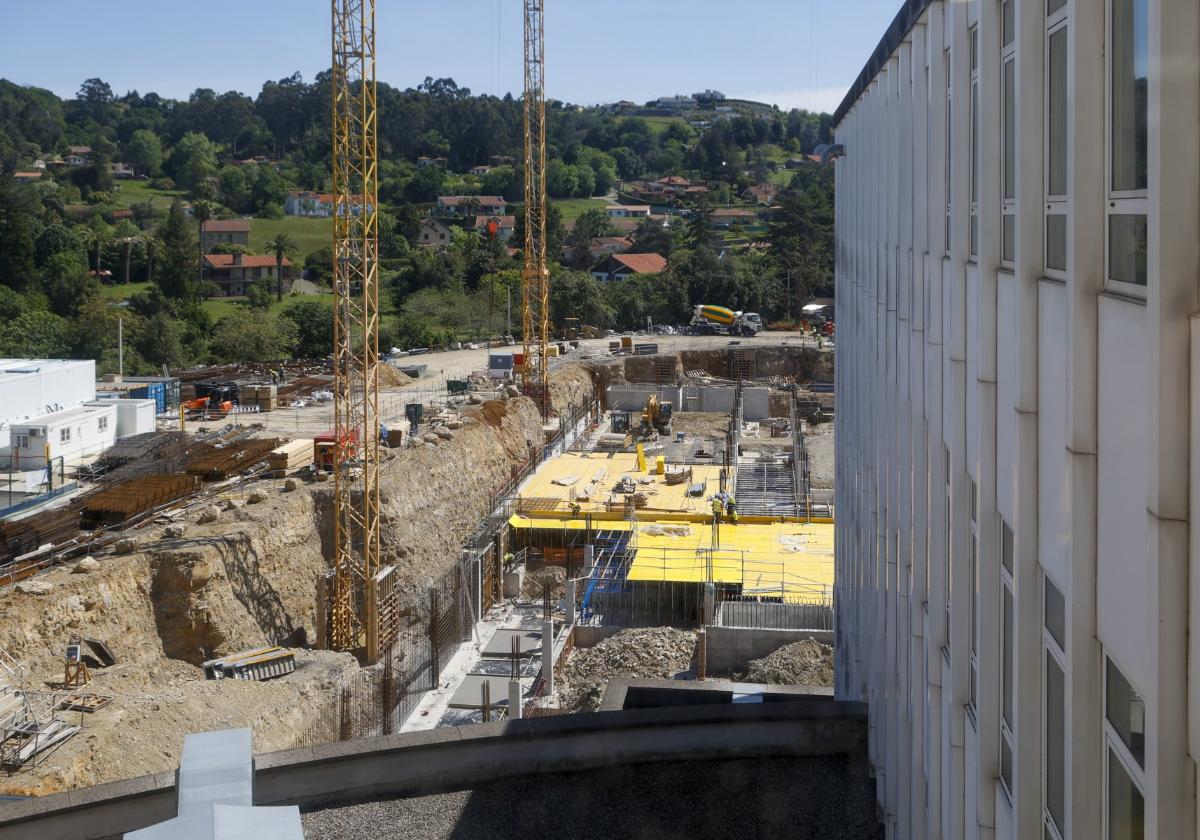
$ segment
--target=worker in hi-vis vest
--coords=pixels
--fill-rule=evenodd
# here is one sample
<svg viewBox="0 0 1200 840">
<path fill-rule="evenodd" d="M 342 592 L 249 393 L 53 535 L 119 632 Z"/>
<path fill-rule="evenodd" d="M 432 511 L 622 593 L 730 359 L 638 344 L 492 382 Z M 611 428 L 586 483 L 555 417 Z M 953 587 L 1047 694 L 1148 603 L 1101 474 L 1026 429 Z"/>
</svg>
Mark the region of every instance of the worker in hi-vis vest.
<svg viewBox="0 0 1200 840">
<path fill-rule="evenodd" d="M 714 523 L 720 524 L 721 516 L 724 506 L 722 500 L 718 497 L 714 495 L 712 502 L 712 510 Z"/>
<path fill-rule="evenodd" d="M 725 507 L 728 518 L 731 524 L 736 525 L 738 520 L 737 507 L 736 499 L 731 495 L 726 502 Z"/>
</svg>

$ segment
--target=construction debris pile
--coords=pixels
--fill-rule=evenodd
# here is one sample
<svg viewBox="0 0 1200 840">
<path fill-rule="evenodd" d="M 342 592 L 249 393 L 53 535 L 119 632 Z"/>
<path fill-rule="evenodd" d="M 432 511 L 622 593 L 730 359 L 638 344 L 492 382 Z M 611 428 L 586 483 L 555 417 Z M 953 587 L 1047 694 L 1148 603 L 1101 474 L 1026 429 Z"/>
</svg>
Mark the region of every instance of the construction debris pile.
<svg viewBox="0 0 1200 840">
<path fill-rule="evenodd" d="M 568 660 L 559 694 L 559 707 L 570 712 L 594 711 L 598 708 L 607 682 L 613 678 L 671 679 L 691 669 L 696 645 L 696 635 L 694 631 L 664 627 L 623 630 L 590 648 L 576 650 Z"/>
<path fill-rule="evenodd" d="M 782 647 L 763 658 L 749 662 L 745 672 L 735 676 L 739 681 L 765 684 L 811 686 L 833 688 L 834 679 L 833 648 L 811 639 L 805 639 Z"/>
</svg>

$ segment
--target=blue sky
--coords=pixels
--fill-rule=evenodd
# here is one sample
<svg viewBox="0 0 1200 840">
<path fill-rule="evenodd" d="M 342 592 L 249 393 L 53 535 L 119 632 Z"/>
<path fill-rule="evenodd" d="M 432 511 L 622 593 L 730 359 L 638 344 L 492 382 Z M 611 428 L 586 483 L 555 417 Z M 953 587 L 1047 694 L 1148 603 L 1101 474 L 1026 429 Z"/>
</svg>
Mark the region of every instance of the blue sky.
<svg viewBox="0 0 1200 840">
<path fill-rule="evenodd" d="M 564 0 L 547 0 L 547 95 L 584 105 L 630 98 L 641 102 L 658 96 L 714 88 L 731 95 L 793 107 L 834 110 L 900 6 L 900 0 Z M 119 93 L 134 89 L 182 99 L 198 86 L 256 94 L 263 82 L 299 71 L 307 79 L 329 64 L 329 0 L 207 0 L 203 4 L 178 0 L 58 0 L 49 24 L 45 3 L 11 3 L 4 13 L 5 47 L 0 53 L 0 77 L 73 96 L 83 78 L 101 76 Z M 448 76 L 477 93 L 516 91 L 521 85 L 521 0 L 377 0 L 379 79 L 399 87 L 414 86 L 426 76 Z"/>
</svg>

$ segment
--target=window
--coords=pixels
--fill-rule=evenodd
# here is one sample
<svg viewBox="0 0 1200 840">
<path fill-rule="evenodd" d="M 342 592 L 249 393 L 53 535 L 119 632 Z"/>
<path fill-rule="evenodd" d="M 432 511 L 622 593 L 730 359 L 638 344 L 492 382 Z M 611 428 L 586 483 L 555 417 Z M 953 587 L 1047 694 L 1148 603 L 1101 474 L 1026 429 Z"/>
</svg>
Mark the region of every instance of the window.
<svg viewBox="0 0 1200 840">
<path fill-rule="evenodd" d="M 12 440 L 15 447 L 19 449 L 25 449 L 29 448 L 29 434 L 14 434 Z"/>
<path fill-rule="evenodd" d="M 1067 0 L 1048 0 L 1047 5 L 1045 58 L 1046 68 L 1045 158 L 1046 164 L 1045 268 L 1049 272 L 1064 272 L 1067 267 L 1067 224 L 1068 134 L 1067 73 L 1068 53 Z"/>
<path fill-rule="evenodd" d="M 1147 284 L 1147 238 L 1146 234 L 1148 171 L 1147 161 L 1148 145 L 1147 123 L 1148 103 L 1148 0 L 1109 0 L 1108 97 L 1108 198 L 1108 280 L 1141 287 Z"/>
<path fill-rule="evenodd" d="M 1001 666 L 1000 680 L 1001 698 L 1000 744 L 1001 758 L 1001 779 L 1011 800 L 1013 788 L 1013 746 L 1015 726 L 1014 703 L 1014 684 L 1015 680 L 1014 663 L 1014 539 L 1012 531 L 1002 518 L 1000 522 L 1001 590 Z"/>
<path fill-rule="evenodd" d="M 951 556 L 952 534 L 951 503 L 951 462 L 948 447 L 944 447 L 945 497 L 945 554 L 944 577 L 944 646 L 943 650 L 948 661 L 951 641 Z"/>
<path fill-rule="evenodd" d="M 943 55 L 944 67 L 946 106 L 945 135 L 945 179 L 946 199 L 945 210 L 946 214 L 945 225 L 945 251 L 949 255 L 951 246 L 950 234 L 951 228 L 952 165 L 953 156 L 952 129 L 952 93 L 951 52 L 948 48 Z M 947 464 L 947 477 L 949 468 Z"/>
<path fill-rule="evenodd" d="M 1144 767 L 1145 711 L 1144 702 L 1111 659 L 1106 659 L 1105 688 L 1105 702 L 1106 718 L 1113 731 L 1117 735 L 1139 767 Z"/>
<path fill-rule="evenodd" d="M 969 253 L 973 258 L 978 256 L 978 210 L 980 163 L 979 136 L 978 81 L 978 49 L 979 43 L 977 26 L 970 30 L 971 55 L 970 74 L 970 168 L 970 212 Z"/>
<path fill-rule="evenodd" d="M 969 610 L 970 666 L 969 704 L 972 710 L 977 710 L 978 686 L 978 619 L 979 615 L 978 540 L 977 517 L 976 507 L 977 501 L 977 484 L 972 480 L 970 486 L 970 501 L 969 590 L 968 596 Z"/>
<path fill-rule="evenodd" d="M 71 437 L 71 431 L 69 427 L 64 428 L 60 429 L 60 443 L 65 443 L 70 441 Z"/>
<path fill-rule="evenodd" d="M 1001 95 L 1002 109 L 1000 122 L 1002 134 L 1001 162 L 1002 188 L 1001 219 L 1001 260 L 1010 264 L 1015 258 L 1015 216 L 1016 152 L 1016 115 L 1015 111 L 1016 93 L 1015 64 L 1015 0 L 1002 0 L 1001 6 L 1002 28 L 1001 61 Z"/>
<path fill-rule="evenodd" d="M 1045 626 L 1051 638 L 1060 650 L 1065 650 L 1066 621 L 1065 610 L 1065 599 L 1062 593 L 1050 579 L 1046 577 L 1045 582 L 1044 606 Z"/>
<path fill-rule="evenodd" d="M 1044 809 L 1043 816 L 1047 836 L 1060 839 L 1065 821 L 1065 738 L 1066 722 L 1065 671 L 1058 652 L 1047 646 L 1045 657 L 1044 758 Z"/>
<path fill-rule="evenodd" d="M 1139 787 L 1114 748 L 1111 745 L 1108 751 L 1107 772 L 1107 797 L 1106 810 L 1107 836 L 1108 840 L 1141 840 L 1144 836 L 1144 797 Z"/>
<path fill-rule="evenodd" d="M 108 426 L 108 422 L 109 418 L 106 416 L 102 416 L 98 418 L 98 431 L 103 432 L 107 430 Z"/>
</svg>

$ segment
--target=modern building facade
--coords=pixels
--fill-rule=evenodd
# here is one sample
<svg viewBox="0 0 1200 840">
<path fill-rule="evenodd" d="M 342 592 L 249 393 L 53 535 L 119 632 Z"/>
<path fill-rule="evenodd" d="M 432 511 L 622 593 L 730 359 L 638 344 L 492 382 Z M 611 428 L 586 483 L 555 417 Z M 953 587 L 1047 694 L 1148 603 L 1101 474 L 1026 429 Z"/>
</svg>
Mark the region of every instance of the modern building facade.
<svg viewBox="0 0 1200 840">
<path fill-rule="evenodd" d="M 1200 332 L 1196 320 L 1200 274 L 1200 5 L 1194 0 L 916 0 L 906 3 L 836 115 L 837 166 L 837 694 L 870 702 L 871 757 L 890 838 L 1195 839 L 1200 710 L 1200 528 L 1189 527 L 1200 509 Z"/>
</svg>

